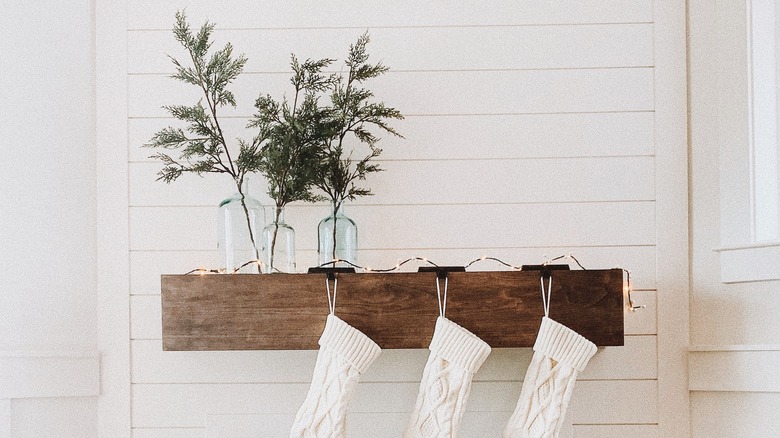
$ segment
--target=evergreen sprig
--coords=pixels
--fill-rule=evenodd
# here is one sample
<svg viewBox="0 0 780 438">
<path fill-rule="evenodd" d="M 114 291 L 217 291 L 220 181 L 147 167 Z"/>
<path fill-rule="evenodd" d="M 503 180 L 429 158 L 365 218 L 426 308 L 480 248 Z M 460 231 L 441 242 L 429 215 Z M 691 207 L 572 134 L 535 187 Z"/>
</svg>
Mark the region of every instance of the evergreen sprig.
<svg viewBox="0 0 780 438">
<path fill-rule="evenodd" d="M 318 100 L 318 93 L 329 88 L 334 80 L 334 76 L 322 74 L 322 70 L 332 63 L 332 59 L 310 60 L 300 63 L 293 54 L 291 61 L 292 76 L 291 81 L 294 90 L 292 103 L 285 97 L 279 102 L 269 95 L 259 97 L 255 103 L 256 111 L 248 126 L 259 128 L 259 136 L 267 140 L 261 148 L 258 169 L 268 180 L 268 194 L 274 201 L 277 208 L 281 208 L 293 201 L 314 201 L 320 199 L 311 190 L 322 153 L 322 144 L 323 130 L 328 130 L 327 110 L 319 107 Z"/>
<path fill-rule="evenodd" d="M 356 43 L 351 45 L 345 63 L 348 70 L 346 78 L 342 75 L 337 76 L 330 96 L 331 104 L 327 109 L 328 119 L 322 159 L 315 185 L 324 193 L 331 204 L 334 221 L 338 220 L 336 215 L 345 200 L 354 200 L 358 197 L 374 195 L 369 188 L 358 185 L 357 181 L 364 181 L 368 174 L 383 171 L 373 160 L 380 156 L 382 150 L 376 146 L 380 139 L 371 129 L 372 127 L 398 137 L 403 137 L 387 123 L 389 119 L 404 119 L 400 111 L 381 102 L 373 102 L 374 93 L 362 87 L 363 83 L 387 72 L 388 68 L 380 62 L 375 64 L 369 63 L 369 55 L 366 48 L 371 39 L 366 32 L 358 38 Z M 354 137 L 361 144 L 368 146 L 368 152 L 360 159 L 353 159 L 354 147 L 347 151 L 345 141 Z M 336 260 L 336 225 L 334 222 L 332 240 L 332 258 Z"/>
<path fill-rule="evenodd" d="M 354 200 L 358 197 L 372 195 L 371 189 L 357 186 L 355 182 L 365 180 L 368 174 L 384 170 L 372 161 L 380 155 L 382 150 L 376 146 L 380 139 L 370 128 L 375 128 L 398 137 L 403 137 L 388 124 L 388 119 L 404 119 L 400 111 L 381 102 L 372 102 L 374 93 L 360 85 L 387 72 L 389 68 L 380 63 L 370 64 L 367 49 L 370 37 L 365 33 L 358 38 L 356 43 L 351 45 L 345 63 L 348 70 L 347 76 L 338 75 L 330 97 L 331 105 L 328 109 L 329 136 L 325 140 L 325 153 L 315 185 L 324 192 L 333 205 L 334 215 L 344 200 Z M 370 151 L 362 158 L 354 161 L 352 157 L 354 149 L 345 150 L 345 141 L 352 137 L 356 138 L 359 144 L 365 144 Z"/>
<path fill-rule="evenodd" d="M 279 220 L 283 207 L 294 201 L 313 201 L 322 200 L 321 196 L 313 194 L 311 189 L 318 174 L 323 150 L 323 131 L 329 133 L 327 110 L 319 107 L 318 94 L 330 88 L 336 79 L 333 75 L 324 74 L 323 70 L 332 64 L 333 59 L 307 60 L 301 64 L 293 54 L 291 58 L 292 77 L 290 81 L 294 89 L 292 103 L 285 97 L 279 102 L 269 95 L 261 96 L 255 101 L 256 112 L 248 126 L 259 128 L 259 137 L 266 140 L 260 149 L 257 169 L 264 175 L 268 183 L 268 193 L 275 203 L 275 219 L 276 227 L 270 245 L 270 263 L 272 268 Z"/>
<path fill-rule="evenodd" d="M 169 105 L 164 107 L 172 117 L 185 123 L 186 128 L 166 127 L 156 133 L 144 147 L 160 148 L 179 152 L 176 158 L 165 152 L 158 152 L 150 157 L 162 161 L 163 167 L 158 173 L 158 179 L 170 183 L 185 173 L 194 173 L 200 175 L 208 173 L 225 173 L 232 178 L 239 194 L 255 256 L 259 259 L 259 253 L 252 228 L 243 190 L 243 182 L 247 175 L 258 170 L 261 162 L 261 148 L 264 138 L 258 134 L 248 142 L 238 139 L 237 156 L 233 157 L 221 126 L 219 116 L 221 109 L 236 106 L 235 96 L 228 88 L 243 71 L 247 58 L 243 55 L 234 56 L 232 44 L 228 43 L 221 49 L 211 51 L 211 36 L 215 25 L 206 21 L 195 34 L 188 23 L 184 12 L 176 12 L 173 33 L 175 38 L 188 52 L 190 62 L 186 64 L 169 55 L 176 69 L 172 78 L 197 87 L 203 96 L 193 105 Z"/>
<path fill-rule="evenodd" d="M 185 173 L 226 173 L 233 179 L 239 192 L 243 197 L 242 184 L 247 174 L 258 170 L 260 163 L 260 148 L 263 138 L 257 135 L 250 143 L 238 139 L 238 155 L 233 158 L 220 124 L 219 115 L 221 108 L 236 106 L 235 95 L 227 88 L 243 71 L 247 58 L 243 55 L 234 56 L 232 44 L 228 43 L 221 49 L 209 53 L 212 46 L 211 37 L 215 25 L 207 22 L 194 34 L 183 12 L 177 12 L 173 31 L 175 39 L 187 50 L 191 62 L 186 65 L 170 55 L 169 57 L 177 70 L 172 78 L 198 87 L 203 97 L 193 105 L 169 105 L 164 107 L 172 117 L 186 123 L 186 129 L 167 127 L 157 132 L 145 146 L 179 151 L 177 159 L 168 153 L 158 152 L 151 157 L 162 161 L 163 167 L 158 174 L 158 179 L 170 183 Z"/>
</svg>

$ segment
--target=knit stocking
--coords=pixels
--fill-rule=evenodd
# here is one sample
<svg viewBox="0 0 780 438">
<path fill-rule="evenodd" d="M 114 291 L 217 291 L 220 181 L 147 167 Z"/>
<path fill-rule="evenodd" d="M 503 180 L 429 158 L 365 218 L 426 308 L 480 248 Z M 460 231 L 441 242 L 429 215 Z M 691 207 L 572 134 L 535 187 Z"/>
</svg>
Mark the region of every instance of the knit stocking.
<svg viewBox="0 0 780 438">
<path fill-rule="evenodd" d="M 565 326 L 558 323 L 544 316 L 534 347 L 534 354 L 525 376 L 518 404 L 504 431 L 504 438 L 557 438 L 561 429 L 565 412 L 569 402 L 577 374 L 582 371 L 596 351 L 596 345 Z"/>
<path fill-rule="evenodd" d="M 456 438 L 470 389 L 473 377 L 491 351 L 489 345 L 464 328 L 443 317 L 438 317 L 435 330 L 429 349 L 430 353 L 424 371 L 416 404 L 411 420 L 403 434 L 403 438 Z"/>
<path fill-rule="evenodd" d="M 346 409 L 353 396 L 360 377 L 380 354 L 380 347 L 360 331 L 349 325 L 331 313 L 327 318 L 326 326 L 319 341 L 320 346 L 311 385 L 305 401 L 298 411 L 289 438 L 345 438 Z"/>
</svg>

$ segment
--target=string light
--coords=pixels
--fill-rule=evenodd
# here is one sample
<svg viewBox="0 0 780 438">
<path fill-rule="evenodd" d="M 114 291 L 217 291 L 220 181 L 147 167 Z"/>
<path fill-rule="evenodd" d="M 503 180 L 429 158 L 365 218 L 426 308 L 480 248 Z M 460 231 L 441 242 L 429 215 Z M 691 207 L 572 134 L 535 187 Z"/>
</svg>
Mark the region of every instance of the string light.
<svg viewBox="0 0 780 438">
<path fill-rule="evenodd" d="M 336 259 L 324 263 L 318 266 L 322 268 L 329 267 L 333 267 L 339 263 L 344 263 L 356 269 L 366 272 L 383 273 L 395 271 L 399 269 L 406 264 L 413 261 L 420 261 L 431 265 L 438 268 L 440 266 L 424 257 L 411 257 L 402 261 L 398 261 L 395 266 L 385 269 L 373 269 L 367 266 L 365 267 L 358 265 L 350 261 L 341 259 Z"/>
<path fill-rule="evenodd" d="M 192 270 L 185 273 L 185 275 L 197 274 L 201 275 L 212 274 L 217 274 L 222 273 L 222 270 L 217 269 L 197 268 Z"/>
<path fill-rule="evenodd" d="M 620 268 L 616 268 L 621 270 L 626 273 L 626 280 L 627 278 L 626 284 L 627 294 L 629 305 L 629 310 L 635 313 L 638 309 L 642 309 L 646 308 L 646 305 L 635 305 L 631 293 L 632 290 L 631 285 L 631 271 L 626 269 Z"/>
<path fill-rule="evenodd" d="M 185 275 L 198 274 L 198 275 L 215 274 L 223 274 L 227 273 L 227 269 L 218 269 L 196 268 L 185 273 Z M 257 265 L 260 272 L 264 272 L 265 264 L 260 260 L 254 259 L 244 263 L 238 267 L 228 272 L 232 274 L 238 273 L 242 269 L 250 265 Z M 277 268 L 276 272 L 280 272 Z"/>
<path fill-rule="evenodd" d="M 396 271 L 406 264 L 415 261 L 422 262 L 437 268 L 441 266 L 426 257 L 411 257 L 402 261 L 399 259 L 393 267 L 384 269 L 375 269 L 368 266 L 360 266 L 348 260 L 338 258 L 318 265 L 322 268 L 333 267 L 338 264 L 343 263 L 353 268 L 367 272 L 371 272 L 380 273 Z M 522 270 L 522 266 L 516 266 L 506 262 L 496 257 L 484 255 L 480 257 L 472 260 L 465 265 L 466 270 L 476 263 L 486 261 L 494 261 L 506 267 L 516 270 Z M 567 258 L 575 262 L 580 269 L 586 270 L 587 269 L 570 253 L 549 259 L 542 263 L 544 265 L 550 264 L 556 261 Z M 250 260 L 232 271 L 230 273 L 236 273 L 245 267 L 255 263 L 264 272 L 265 264 L 259 260 Z M 196 273 L 202 274 L 211 273 L 223 273 L 223 270 L 201 268 L 197 268 L 186 273 L 185 275 Z M 273 268 L 276 272 L 280 272 L 277 268 Z"/>
<path fill-rule="evenodd" d="M 379 273 L 386 273 L 396 271 L 408 263 L 416 261 L 425 263 L 437 268 L 441 267 L 426 257 L 411 257 L 404 260 L 398 259 L 396 263 L 393 267 L 384 269 L 375 269 L 368 266 L 363 267 L 348 260 L 335 258 L 318 266 L 322 268 L 333 267 L 340 263 L 364 272 Z M 626 286 L 625 290 L 628 300 L 629 308 L 632 312 L 646 308 L 646 305 L 638 305 L 634 303 L 631 293 L 631 271 L 617 266 L 613 269 L 621 269 L 626 275 Z M 489 261 L 496 262 L 508 268 L 515 270 L 522 270 L 522 266 L 516 266 L 506 262 L 496 257 L 484 255 L 480 257 L 472 260 L 465 265 L 465 270 L 478 262 Z M 541 265 L 547 265 L 559 260 L 566 259 L 572 260 L 580 269 L 587 270 L 572 253 L 570 253 L 547 259 L 546 255 L 542 256 L 546 261 Z M 196 268 L 186 273 L 185 275 L 196 274 L 200 275 L 225 273 L 227 271 L 218 269 Z M 253 264 L 257 265 L 260 272 L 265 272 L 265 264 L 260 260 L 255 259 L 246 262 L 229 273 L 236 273 L 245 267 Z M 273 272 L 281 272 L 277 268 L 273 268 Z"/>
<path fill-rule="evenodd" d="M 516 270 L 521 270 L 522 266 L 514 266 L 502 260 L 495 257 L 491 257 L 483 255 L 482 257 L 473 260 L 466 264 L 465 267 L 467 269 L 477 262 L 488 261 L 493 261 L 498 263 L 506 267 Z"/>
<path fill-rule="evenodd" d="M 570 253 L 563 255 L 550 259 L 542 264 L 546 265 L 549 264 L 555 261 L 563 259 L 569 259 L 575 262 L 580 269 L 585 270 L 587 269 L 577 260 L 577 258 L 572 254 L 574 253 Z"/>
</svg>

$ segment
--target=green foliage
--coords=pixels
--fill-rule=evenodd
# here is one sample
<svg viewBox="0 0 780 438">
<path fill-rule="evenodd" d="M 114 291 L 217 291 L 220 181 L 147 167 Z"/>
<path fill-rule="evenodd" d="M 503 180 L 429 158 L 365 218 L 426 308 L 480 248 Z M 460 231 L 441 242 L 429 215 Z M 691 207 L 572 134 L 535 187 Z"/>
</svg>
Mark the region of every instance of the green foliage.
<svg viewBox="0 0 780 438">
<path fill-rule="evenodd" d="M 257 110 L 248 127 L 259 128 L 259 137 L 267 140 L 260 149 L 258 169 L 268 181 L 268 194 L 275 202 L 277 210 L 294 201 L 315 201 L 322 198 L 312 194 L 311 188 L 318 174 L 323 148 L 323 132 L 327 132 L 329 137 L 328 111 L 318 105 L 318 93 L 329 89 L 335 81 L 335 76 L 323 74 L 323 70 L 332 64 L 333 59 L 309 60 L 299 63 L 294 54 L 291 59 L 291 67 L 293 74 L 290 81 L 294 90 L 292 103 L 285 96 L 280 103 L 268 95 L 259 97 L 254 104 Z"/>
<path fill-rule="evenodd" d="M 356 181 L 364 181 L 367 175 L 382 170 L 373 160 L 381 154 L 382 150 L 376 146 L 380 139 L 370 128 L 375 128 L 395 136 L 402 137 L 395 129 L 388 125 L 388 119 L 403 119 L 401 112 L 380 102 L 371 102 L 375 95 L 369 90 L 362 87 L 363 83 L 387 72 L 388 68 L 381 63 L 370 64 L 366 47 L 370 40 L 369 36 L 366 32 L 350 48 L 345 64 L 348 69 L 347 76 L 337 75 L 330 95 L 331 105 L 325 110 L 327 114 L 326 129 L 323 130 L 324 144 L 322 159 L 315 185 L 323 191 L 331 202 L 335 213 L 344 200 L 353 200 L 360 196 L 372 195 L 370 189 L 357 186 Z M 354 148 L 346 151 L 344 142 L 352 138 L 369 149 L 362 159 L 352 159 Z"/>
<path fill-rule="evenodd" d="M 171 57 L 177 72 L 171 77 L 199 88 L 202 98 L 193 105 L 172 105 L 164 107 L 171 115 L 185 124 L 185 128 L 167 127 L 157 132 L 146 146 L 165 149 L 152 155 L 164 165 L 157 178 L 170 183 L 185 173 L 225 173 L 233 177 L 240 194 L 243 181 L 248 172 L 261 172 L 268 181 L 268 191 L 278 210 L 293 201 L 330 200 L 336 210 L 344 200 L 372 194 L 370 190 L 357 184 L 369 174 L 383 170 L 372 161 L 381 154 L 377 130 L 401 137 L 387 122 L 391 119 L 403 119 L 401 113 L 396 109 L 374 101 L 374 93 L 363 87 L 364 83 L 387 72 L 388 68 L 380 63 L 370 64 L 366 48 L 370 37 L 365 33 L 351 47 L 344 63 L 348 71 L 346 75 L 324 73 L 336 60 L 328 58 L 299 62 L 293 54 L 291 61 L 293 94 L 290 101 L 285 96 L 279 102 L 269 95 L 261 95 L 255 102 L 256 112 L 247 127 L 259 129 L 251 141 L 238 140 L 237 157 L 233 158 L 220 125 L 218 114 L 223 108 L 236 106 L 235 96 L 228 88 L 242 72 L 247 60 L 243 55 L 234 56 L 232 44 L 228 43 L 222 49 L 212 50 L 211 35 L 215 26 L 207 21 L 196 33 L 191 29 L 183 12 L 177 12 L 173 32 L 176 39 L 188 52 L 190 58 L 187 64 Z M 353 159 L 356 145 L 368 148 L 360 159 Z M 329 97 L 329 105 L 319 105 L 322 94 Z M 312 193 L 313 185 L 322 190 L 326 197 Z M 174 157 L 167 151 L 178 151 L 178 156 Z M 356 144 L 348 148 L 351 139 L 356 140 Z"/>
<path fill-rule="evenodd" d="M 209 54 L 212 45 L 211 38 L 214 25 L 207 22 L 194 34 L 183 12 L 177 12 L 173 31 L 175 38 L 188 52 L 190 59 L 187 65 L 170 56 L 177 72 L 171 78 L 199 87 L 203 97 L 193 105 L 172 105 L 163 107 L 176 119 L 185 122 L 186 129 L 167 127 L 157 132 L 145 146 L 179 151 L 176 158 L 164 152 L 158 152 L 151 156 L 163 162 L 163 168 L 158 174 L 158 179 L 169 183 L 188 171 L 201 175 L 207 173 L 226 173 L 234 180 L 240 193 L 243 180 L 247 174 L 258 170 L 260 166 L 260 146 L 263 141 L 262 136 L 256 136 L 248 143 L 238 139 L 238 156 L 233 159 L 219 122 L 218 113 L 225 106 L 236 107 L 235 95 L 227 88 L 242 72 L 247 60 L 243 55 L 233 56 L 233 46 L 229 43 L 224 47 Z"/>
</svg>

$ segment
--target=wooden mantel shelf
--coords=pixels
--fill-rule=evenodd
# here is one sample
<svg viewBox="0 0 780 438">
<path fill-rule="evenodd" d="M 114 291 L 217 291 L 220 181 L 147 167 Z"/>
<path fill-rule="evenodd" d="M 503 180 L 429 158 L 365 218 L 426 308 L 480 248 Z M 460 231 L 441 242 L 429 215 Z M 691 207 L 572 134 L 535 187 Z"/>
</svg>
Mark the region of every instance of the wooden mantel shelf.
<svg viewBox="0 0 780 438">
<path fill-rule="evenodd" d="M 162 275 L 162 326 L 164 350 L 290 350 L 315 349 L 329 311 L 325 283 L 326 275 L 321 274 L 302 274 Z M 436 290 L 436 273 L 339 273 L 336 315 L 363 332 L 384 348 L 428 348 L 439 311 Z M 543 312 L 539 271 L 508 271 L 504 272 L 452 272 L 447 275 L 449 284 L 446 316 L 474 333 L 495 348 L 533 346 Z M 623 273 L 620 269 L 557 271 L 553 273 L 550 317 L 578 332 L 600 346 L 623 345 Z"/>
</svg>

